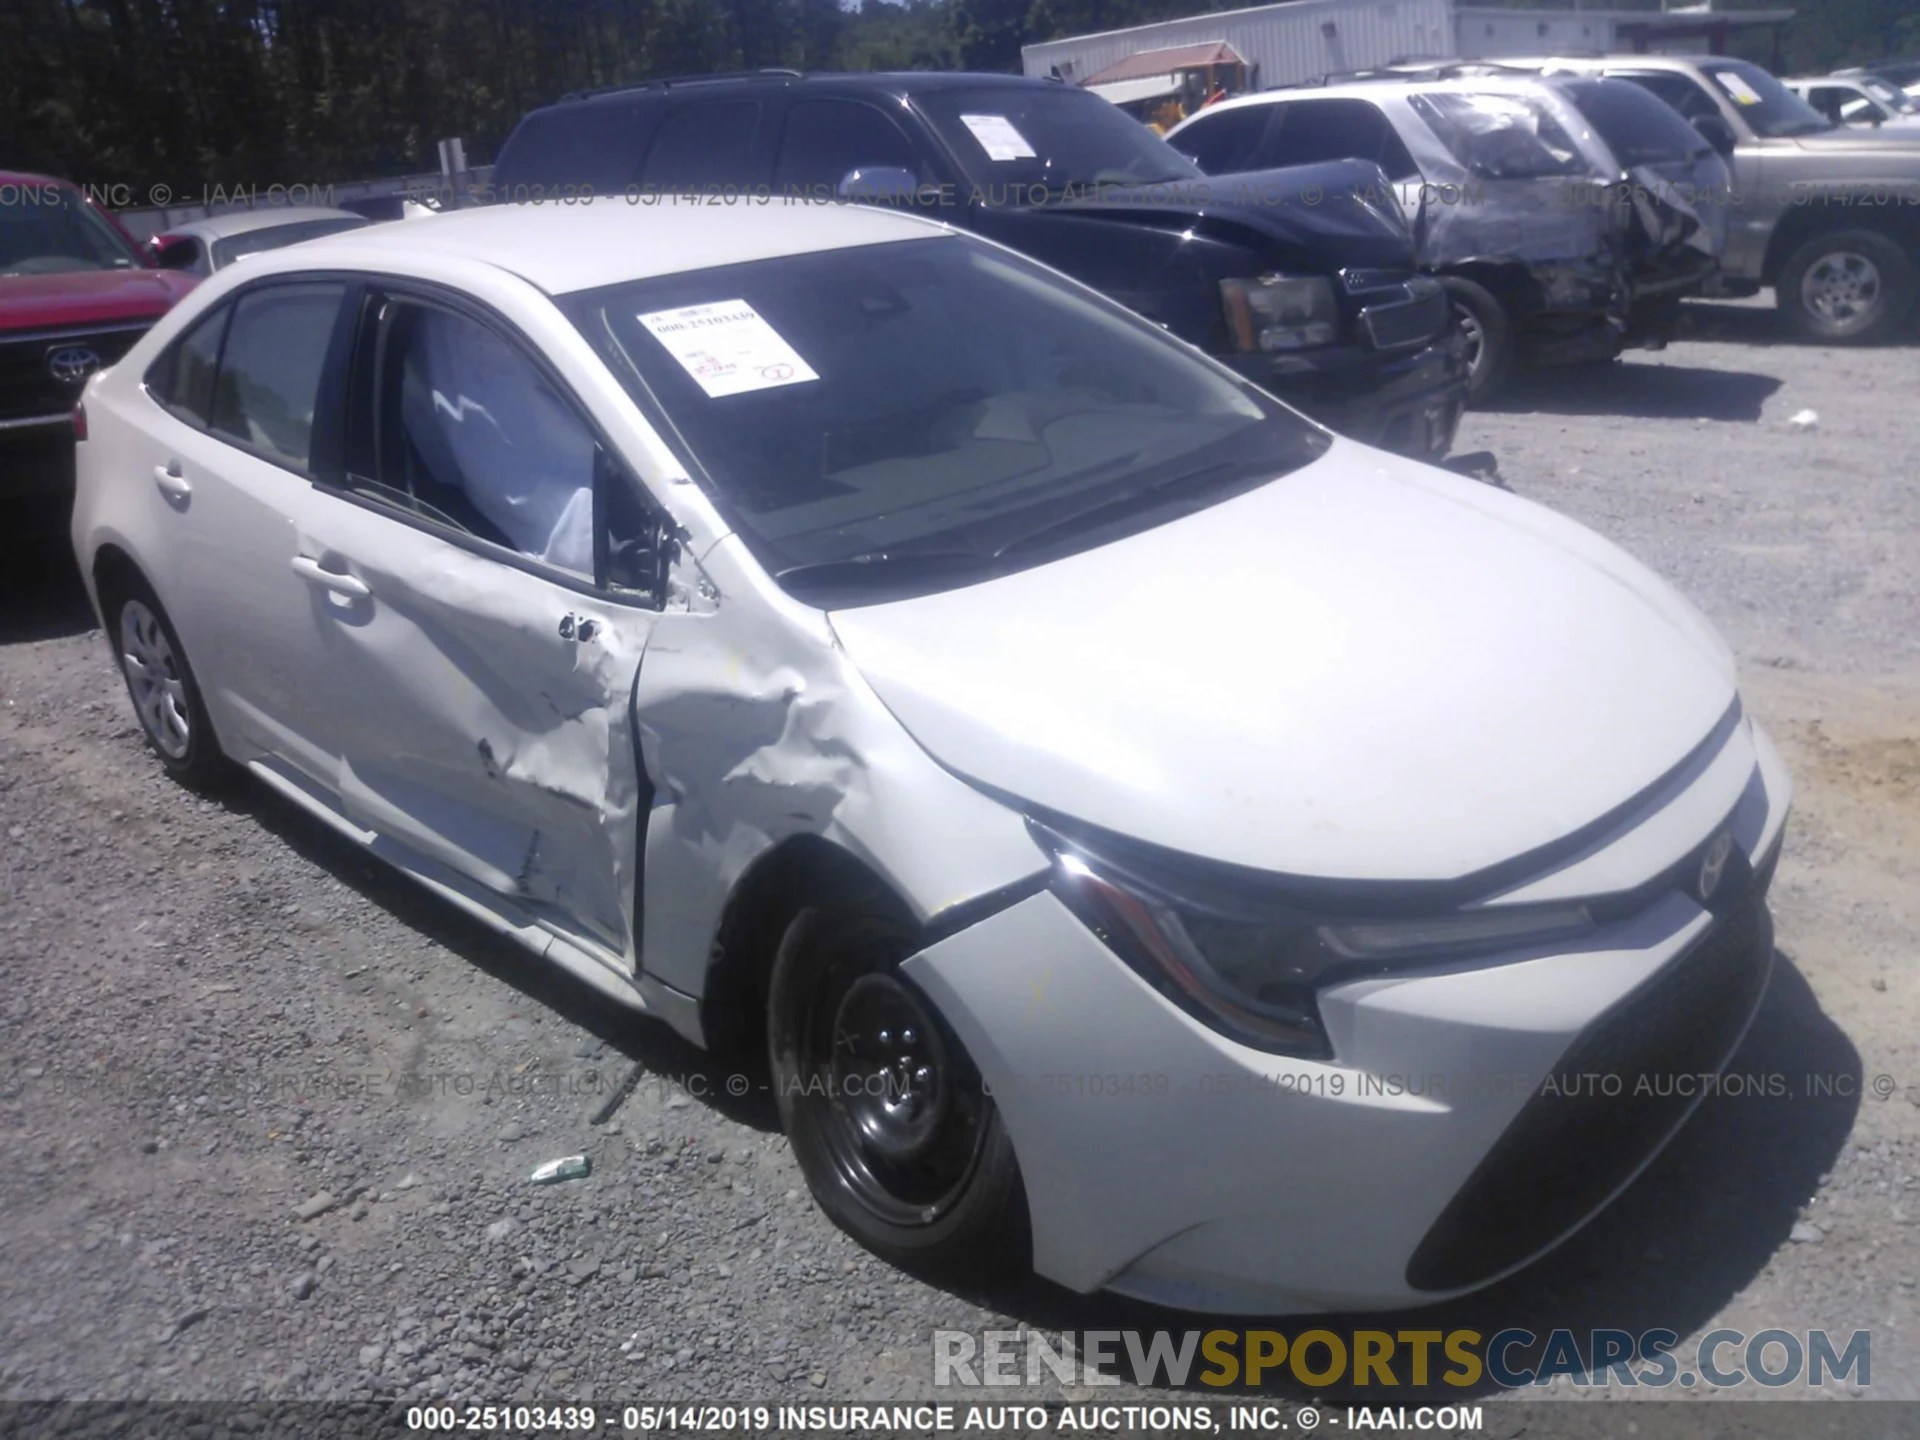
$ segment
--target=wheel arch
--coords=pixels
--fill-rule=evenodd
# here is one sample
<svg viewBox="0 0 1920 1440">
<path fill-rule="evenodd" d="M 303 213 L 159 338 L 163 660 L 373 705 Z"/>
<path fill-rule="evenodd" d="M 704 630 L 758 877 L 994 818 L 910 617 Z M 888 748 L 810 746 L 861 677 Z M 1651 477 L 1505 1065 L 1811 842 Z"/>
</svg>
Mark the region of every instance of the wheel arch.
<svg viewBox="0 0 1920 1440">
<path fill-rule="evenodd" d="M 844 847 L 816 833 L 794 834 L 772 845 L 746 868 L 727 896 L 716 931 L 700 1003 L 701 1029 L 710 1050 L 764 1063 L 767 999 L 774 958 L 787 928 L 803 908 L 823 900 L 875 905 L 894 910 L 911 923 L 912 908 L 873 867 Z"/>
<path fill-rule="evenodd" d="M 1791 256 L 1803 246 L 1823 235 L 1851 231 L 1865 231 L 1878 234 L 1912 254 L 1916 264 L 1920 267 L 1920 222 L 1879 207 L 1847 207 L 1836 212 L 1832 207 L 1808 205 L 1789 209 L 1776 224 L 1769 238 L 1761 272 L 1762 285 L 1776 285 Z"/>
</svg>

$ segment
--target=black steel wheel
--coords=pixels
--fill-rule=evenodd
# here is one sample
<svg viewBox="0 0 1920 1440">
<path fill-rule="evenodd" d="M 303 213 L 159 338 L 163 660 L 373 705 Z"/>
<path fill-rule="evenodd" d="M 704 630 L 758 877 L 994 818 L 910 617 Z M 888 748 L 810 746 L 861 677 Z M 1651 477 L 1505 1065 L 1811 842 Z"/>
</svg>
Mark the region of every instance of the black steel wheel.
<svg viewBox="0 0 1920 1440">
<path fill-rule="evenodd" d="M 928 1000 L 897 967 L 915 949 L 910 925 L 873 910 L 809 908 L 789 926 L 776 957 L 769 994 L 769 1052 L 777 1102 L 794 1150 L 816 1200 L 838 1224 L 871 1250 L 926 1266 L 980 1259 L 983 1244 L 1002 1246 L 1018 1231 L 1018 1172 L 1004 1123 L 968 1055 Z"/>
</svg>

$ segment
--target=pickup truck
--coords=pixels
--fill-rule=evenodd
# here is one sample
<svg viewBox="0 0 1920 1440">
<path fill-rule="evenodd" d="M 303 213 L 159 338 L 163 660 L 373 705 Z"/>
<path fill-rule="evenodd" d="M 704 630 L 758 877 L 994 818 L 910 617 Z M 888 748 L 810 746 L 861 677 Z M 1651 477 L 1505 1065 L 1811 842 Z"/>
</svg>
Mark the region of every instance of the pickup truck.
<svg viewBox="0 0 1920 1440">
<path fill-rule="evenodd" d="M 197 281 L 195 276 L 158 269 L 111 216 L 70 183 L 39 175 L 0 170 L 0 502 L 11 526 L 39 531 L 63 529 L 73 487 L 73 409 L 89 376 L 117 361 Z"/>
<path fill-rule="evenodd" d="M 1753 294 L 1771 285 L 1782 317 L 1802 337 L 1824 343 L 1857 343 L 1889 339 L 1907 328 L 1920 287 L 1920 135 L 1903 127 L 1865 128 L 1835 125 L 1757 64 L 1722 56 L 1616 55 L 1499 63 L 1630 79 L 1668 102 L 1726 157 L 1732 173 L 1726 245 L 1721 258 L 1720 294 Z"/>
<path fill-rule="evenodd" d="M 1000 242 L 1109 295 L 1340 433 L 1420 459 L 1446 455 L 1465 404 L 1468 346 L 1439 285 L 1418 273 L 1411 228 L 1389 199 L 1378 165 L 1355 161 L 1212 180 L 1162 140 L 1098 96 L 1059 82 L 983 74 L 807 75 L 784 71 L 671 80 L 566 98 L 525 116 L 500 151 L 485 198 L 507 203 L 657 203 L 674 197 L 747 206 L 770 198 L 898 204 Z"/>
</svg>

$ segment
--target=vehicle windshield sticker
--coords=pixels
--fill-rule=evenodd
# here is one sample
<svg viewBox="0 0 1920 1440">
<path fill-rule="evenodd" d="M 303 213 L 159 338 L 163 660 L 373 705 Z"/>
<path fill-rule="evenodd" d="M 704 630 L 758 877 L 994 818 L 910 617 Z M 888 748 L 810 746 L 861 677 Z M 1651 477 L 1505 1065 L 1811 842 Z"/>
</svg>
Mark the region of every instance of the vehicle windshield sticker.
<svg viewBox="0 0 1920 1440">
<path fill-rule="evenodd" d="M 1037 157 L 1037 153 L 1008 118 L 1002 115 L 962 114 L 960 119 L 993 162 L 1003 162 Z"/>
<path fill-rule="evenodd" d="M 1719 71 L 1714 74 L 1720 84 L 1737 103 L 1744 105 L 1752 105 L 1762 103 L 1762 98 L 1738 73 L 1731 71 Z"/>
<path fill-rule="evenodd" d="M 815 380 L 820 377 L 747 301 L 735 299 L 637 315 L 638 319 L 712 399 Z"/>
</svg>

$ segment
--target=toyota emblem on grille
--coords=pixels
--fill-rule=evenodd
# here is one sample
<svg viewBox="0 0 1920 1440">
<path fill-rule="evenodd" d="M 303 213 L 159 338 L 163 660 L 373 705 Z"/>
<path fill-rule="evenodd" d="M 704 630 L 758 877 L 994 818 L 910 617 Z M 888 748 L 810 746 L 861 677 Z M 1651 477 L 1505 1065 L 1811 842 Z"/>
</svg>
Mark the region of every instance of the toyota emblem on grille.
<svg viewBox="0 0 1920 1440">
<path fill-rule="evenodd" d="M 1703 903 L 1709 901 L 1719 885 L 1732 849 L 1732 839 L 1729 833 L 1721 832 L 1708 847 L 1703 857 L 1697 881 L 1698 896 Z"/>
<path fill-rule="evenodd" d="M 95 351 L 78 345 L 51 350 L 46 357 L 47 370 L 54 380 L 65 385 L 78 385 L 100 367 L 101 359 Z"/>
</svg>

